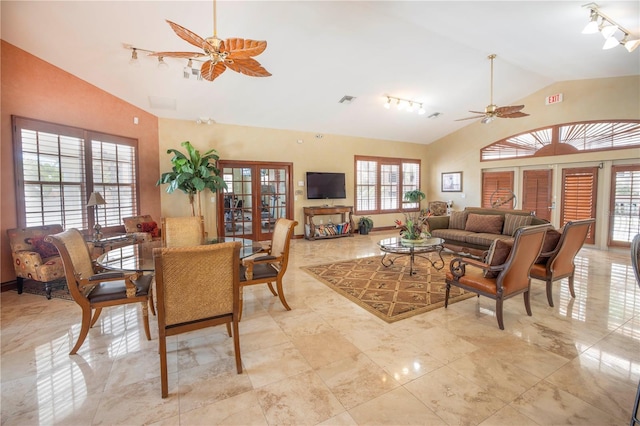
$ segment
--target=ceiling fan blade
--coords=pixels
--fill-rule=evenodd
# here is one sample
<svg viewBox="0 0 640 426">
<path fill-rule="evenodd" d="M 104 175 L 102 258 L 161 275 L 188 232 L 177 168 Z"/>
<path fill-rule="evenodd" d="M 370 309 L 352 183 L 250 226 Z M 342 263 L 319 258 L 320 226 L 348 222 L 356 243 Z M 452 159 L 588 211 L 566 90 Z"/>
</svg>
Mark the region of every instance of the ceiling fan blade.
<svg viewBox="0 0 640 426">
<path fill-rule="evenodd" d="M 206 56 L 204 53 L 190 52 L 153 52 L 148 55 L 149 56 L 165 57 L 184 58 L 195 58 L 199 57 Z"/>
<path fill-rule="evenodd" d="M 476 116 L 468 117 L 460 119 L 453 120 L 456 121 L 461 121 L 473 119 L 478 119 L 484 117 L 484 115 L 479 115 L 481 116 Z"/>
<path fill-rule="evenodd" d="M 203 38 L 189 30 L 171 21 L 167 20 L 165 21 L 169 24 L 175 33 L 181 38 L 191 44 L 199 48 L 205 49 L 205 46 L 211 51 L 215 50 L 214 47 Z"/>
<path fill-rule="evenodd" d="M 226 61 L 225 64 L 226 66 L 234 71 L 250 76 L 259 77 L 266 77 L 271 75 L 266 69 L 262 67 L 260 63 L 254 59 L 250 58 L 244 59 L 238 59 L 230 61 Z"/>
<path fill-rule="evenodd" d="M 481 114 L 483 115 L 486 113 L 483 111 L 474 111 L 470 110 L 469 112 L 477 114 Z"/>
<path fill-rule="evenodd" d="M 496 110 L 497 113 L 502 114 L 508 114 L 522 110 L 525 106 L 523 105 L 520 105 L 516 106 L 508 106 L 498 107 Z"/>
<path fill-rule="evenodd" d="M 234 59 L 242 59 L 247 58 L 261 54 L 266 49 L 267 45 L 267 41 L 258 41 L 249 39 L 235 38 L 230 38 L 225 40 L 225 47 L 230 53 L 229 58 Z"/>
<path fill-rule="evenodd" d="M 201 76 L 208 81 L 212 81 L 219 76 L 226 70 L 226 66 L 222 63 L 218 63 L 214 65 L 212 61 L 206 61 L 201 67 Z"/>
<path fill-rule="evenodd" d="M 518 118 L 523 117 L 531 115 L 523 112 L 517 111 L 515 112 L 514 112 L 506 114 L 502 113 L 498 113 L 497 116 L 500 118 Z"/>
</svg>

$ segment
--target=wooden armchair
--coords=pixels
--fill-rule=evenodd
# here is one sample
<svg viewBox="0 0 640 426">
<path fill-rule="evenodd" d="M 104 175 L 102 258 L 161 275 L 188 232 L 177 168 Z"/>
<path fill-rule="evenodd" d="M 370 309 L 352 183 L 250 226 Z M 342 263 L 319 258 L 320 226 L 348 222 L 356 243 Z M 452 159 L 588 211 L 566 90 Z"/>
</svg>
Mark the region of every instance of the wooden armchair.
<svg viewBox="0 0 640 426">
<path fill-rule="evenodd" d="M 65 274 L 63 265 L 58 252 L 55 247 L 44 241 L 45 237 L 51 234 L 55 234 L 63 231 L 62 225 L 50 225 L 8 229 L 7 234 L 11 250 L 17 285 L 17 290 L 20 295 L 23 291 L 24 279 L 29 279 L 44 283 L 47 298 L 51 300 L 51 282 L 64 278 Z"/>
<path fill-rule="evenodd" d="M 161 218 L 162 226 L 162 243 L 163 247 L 179 247 L 194 246 L 203 244 L 205 240 L 204 225 L 204 218 L 201 216 L 187 216 L 185 217 L 165 217 Z"/>
<path fill-rule="evenodd" d="M 240 313 L 239 260 L 240 242 L 229 242 L 216 244 L 186 247 L 168 248 L 154 248 L 158 313 L 159 345 L 162 395 L 164 399 L 168 394 L 168 385 L 166 337 L 219 324 L 226 324 L 228 332 L 233 335 L 236 366 L 238 374 L 242 373 L 238 324 Z M 229 325 L 233 325 L 233 333 Z"/>
<path fill-rule="evenodd" d="M 103 308 L 113 306 L 134 303 L 142 304 L 143 323 L 147 340 L 151 340 L 148 319 L 148 310 L 147 305 L 152 303 L 151 283 L 153 275 L 126 274 L 118 271 L 108 272 L 101 272 L 97 270 L 91 258 L 89 250 L 81 233 L 76 229 L 70 229 L 60 233 L 47 236 L 45 240 L 55 245 L 60 254 L 64 268 L 68 288 L 72 297 L 82 310 L 81 329 L 76 342 L 69 354 L 74 355 L 82 345 L 90 329 L 97 321 Z"/>
<path fill-rule="evenodd" d="M 290 242 L 293 234 L 294 228 L 299 222 L 288 219 L 280 218 L 276 221 L 273 233 L 271 245 L 267 250 L 267 255 L 258 256 L 253 258 L 244 259 L 240 268 L 240 274 L 241 296 L 242 296 L 242 288 L 246 286 L 266 283 L 274 296 L 278 296 L 286 310 L 291 310 L 284 296 L 282 281 L 287 268 L 288 263 Z M 240 314 L 242 314 L 242 297 L 240 299 Z M 276 281 L 277 293 L 274 289 L 272 283 Z"/>
<path fill-rule="evenodd" d="M 544 237 L 550 225 L 546 224 L 519 228 L 515 233 L 513 245 L 508 254 L 505 261 L 492 261 L 491 249 L 486 263 L 470 258 L 454 258 L 450 264 L 450 271 L 446 271 L 446 283 L 445 308 L 447 308 L 451 285 L 491 298 L 496 300 L 496 317 L 500 329 L 504 331 L 503 316 L 503 301 L 518 294 L 523 294 L 526 312 L 530 317 L 532 314 L 530 304 L 530 283 L 529 270 L 540 253 Z M 497 239 L 491 246 L 495 254 L 498 246 L 506 243 Z M 475 268 L 466 268 L 471 265 Z"/>
<path fill-rule="evenodd" d="M 553 282 L 564 278 L 568 278 L 568 283 L 571 296 L 575 299 L 574 282 L 575 265 L 574 260 L 576 255 L 582 247 L 587 236 L 591 225 L 595 223 L 595 218 L 567 222 L 564 227 L 556 247 L 550 251 L 541 253 L 538 261 L 532 267 L 530 273 L 531 278 L 539 279 L 546 282 L 546 292 L 549 306 L 553 307 L 552 286 Z"/>
</svg>

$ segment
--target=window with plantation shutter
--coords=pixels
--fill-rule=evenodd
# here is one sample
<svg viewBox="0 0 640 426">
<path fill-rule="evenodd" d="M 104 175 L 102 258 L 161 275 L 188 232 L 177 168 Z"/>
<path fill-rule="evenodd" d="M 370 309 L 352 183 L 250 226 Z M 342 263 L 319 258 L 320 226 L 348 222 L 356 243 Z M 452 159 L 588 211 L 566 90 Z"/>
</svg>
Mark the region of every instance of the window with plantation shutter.
<svg viewBox="0 0 640 426">
<path fill-rule="evenodd" d="M 562 192 L 560 226 L 564 226 L 567 222 L 581 219 L 596 218 L 597 177 L 598 167 L 588 167 L 586 168 L 571 168 L 563 170 Z M 591 226 L 585 242 L 593 245 L 595 241 L 595 231 L 594 226 Z"/>
<path fill-rule="evenodd" d="M 137 215 L 137 140 L 93 132 L 82 129 L 20 117 L 12 117 L 13 129 L 14 151 L 16 166 L 16 194 L 19 226 L 35 226 L 59 223 L 64 228 L 90 229 L 95 225 L 94 209 L 86 206 L 89 193 L 99 191 L 108 204 L 99 206 L 98 217 L 103 228 L 122 225 L 122 217 Z"/>
<path fill-rule="evenodd" d="M 393 212 L 414 211 L 420 207 L 417 203 L 408 203 L 404 201 L 404 194 L 409 191 L 419 189 L 420 177 L 420 160 L 415 160 L 378 157 L 355 156 L 355 165 L 356 188 L 355 195 L 355 214 L 362 214 L 387 213 Z"/>
<path fill-rule="evenodd" d="M 501 197 L 509 193 L 513 192 L 514 184 L 514 171 L 505 171 L 503 172 L 483 172 L 482 177 L 482 199 L 481 206 L 487 208 L 493 208 L 491 204 L 491 197 Z M 512 204 L 506 203 L 496 208 L 507 209 L 512 208 Z"/>
<path fill-rule="evenodd" d="M 551 193 L 552 169 L 543 169 L 541 170 L 525 170 L 523 173 L 523 182 L 522 209 L 530 211 L 539 218 L 551 221 L 551 212 L 550 208 L 552 204 Z"/>
<path fill-rule="evenodd" d="M 640 165 L 620 165 L 612 168 L 611 196 L 610 205 L 610 224 L 609 245 L 613 246 L 630 247 L 630 243 L 636 234 L 640 233 Z"/>
</svg>

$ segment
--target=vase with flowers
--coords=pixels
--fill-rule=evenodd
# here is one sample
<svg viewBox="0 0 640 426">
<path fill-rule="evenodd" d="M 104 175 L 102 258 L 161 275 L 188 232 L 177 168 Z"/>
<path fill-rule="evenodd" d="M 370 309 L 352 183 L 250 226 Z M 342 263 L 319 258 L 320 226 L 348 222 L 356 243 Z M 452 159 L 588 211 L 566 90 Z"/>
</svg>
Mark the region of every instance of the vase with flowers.
<svg viewBox="0 0 640 426">
<path fill-rule="evenodd" d="M 427 219 L 430 215 L 422 215 L 419 208 L 418 211 L 409 213 L 404 213 L 405 218 L 405 222 L 398 220 L 395 221 L 396 227 L 400 229 L 401 237 L 404 242 L 413 243 L 421 242 L 425 239 L 431 237 L 430 231 L 428 226 Z M 412 203 L 420 203 L 426 196 L 423 192 L 418 189 L 406 192 L 403 198 Z"/>
</svg>

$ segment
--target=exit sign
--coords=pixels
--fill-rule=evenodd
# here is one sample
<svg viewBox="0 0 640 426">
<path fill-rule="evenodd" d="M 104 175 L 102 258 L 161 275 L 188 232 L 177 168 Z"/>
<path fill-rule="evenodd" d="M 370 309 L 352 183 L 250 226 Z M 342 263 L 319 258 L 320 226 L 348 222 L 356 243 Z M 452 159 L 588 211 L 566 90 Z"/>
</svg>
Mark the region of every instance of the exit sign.
<svg viewBox="0 0 640 426">
<path fill-rule="evenodd" d="M 562 93 L 558 93 L 558 94 L 551 95 L 547 97 L 546 98 L 546 105 L 549 105 L 561 102 L 563 101 L 563 95 Z"/>
</svg>

